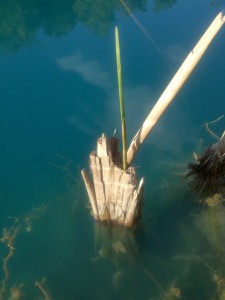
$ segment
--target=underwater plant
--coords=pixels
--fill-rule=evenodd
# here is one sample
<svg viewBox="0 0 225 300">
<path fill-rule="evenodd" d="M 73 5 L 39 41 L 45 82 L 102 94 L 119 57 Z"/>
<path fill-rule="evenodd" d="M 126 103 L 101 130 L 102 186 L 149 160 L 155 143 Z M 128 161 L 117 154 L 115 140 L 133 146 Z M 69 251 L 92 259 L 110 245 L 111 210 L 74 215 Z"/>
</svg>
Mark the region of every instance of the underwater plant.
<svg viewBox="0 0 225 300">
<path fill-rule="evenodd" d="M 188 166 L 189 171 L 186 175 L 186 178 L 191 176 L 193 179 L 192 184 L 195 189 L 202 192 L 210 189 L 214 191 L 225 185 L 225 131 L 224 133 L 218 142 L 208 147 L 200 157 L 196 156 L 196 163 L 189 163 Z"/>
<path fill-rule="evenodd" d="M 3 277 L 0 283 L 0 300 L 8 299 L 11 300 L 17 300 L 22 298 L 23 294 L 22 290 L 24 287 L 24 283 L 14 284 L 10 287 L 11 283 L 10 280 L 11 271 L 9 267 L 11 260 L 15 254 L 16 249 L 15 242 L 19 235 L 23 233 L 27 234 L 32 232 L 33 226 L 36 221 L 40 219 L 42 215 L 47 209 L 48 205 L 43 204 L 40 206 L 32 209 L 29 213 L 22 215 L 18 217 L 7 217 L 13 221 L 12 226 L 8 227 L 4 227 L 1 235 L 0 242 L 7 248 L 8 252 L 5 257 L 2 258 L 2 269 Z M 44 299 L 48 300 L 51 298 L 46 298 Z"/>
</svg>

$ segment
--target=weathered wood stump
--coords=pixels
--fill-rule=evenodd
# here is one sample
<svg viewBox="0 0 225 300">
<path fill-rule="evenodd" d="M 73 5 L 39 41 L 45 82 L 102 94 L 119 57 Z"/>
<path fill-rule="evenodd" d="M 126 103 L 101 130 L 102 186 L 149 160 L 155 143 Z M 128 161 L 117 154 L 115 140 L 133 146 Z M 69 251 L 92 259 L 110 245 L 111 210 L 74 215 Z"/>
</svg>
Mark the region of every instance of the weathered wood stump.
<svg viewBox="0 0 225 300">
<path fill-rule="evenodd" d="M 88 194 L 91 205 L 92 213 L 95 219 L 99 221 L 131 227 L 136 225 L 141 216 L 143 201 L 143 191 L 144 181 L 143 177 L 138 183 L 135 168 L 130 166 L 127 170 L 123 170 L 122 167 L 120 155 L 118 151 L 119 140 L 115 137 L 110 137 L 108 144 L 105 134 L 102 134 L 102 137 L 97 140 L 97 152 L 91 151 L 89 165 L 90 163 L 91 176 L 89 176 L 88 172 L 83 169 L 81 172 Z"/>
</svg>

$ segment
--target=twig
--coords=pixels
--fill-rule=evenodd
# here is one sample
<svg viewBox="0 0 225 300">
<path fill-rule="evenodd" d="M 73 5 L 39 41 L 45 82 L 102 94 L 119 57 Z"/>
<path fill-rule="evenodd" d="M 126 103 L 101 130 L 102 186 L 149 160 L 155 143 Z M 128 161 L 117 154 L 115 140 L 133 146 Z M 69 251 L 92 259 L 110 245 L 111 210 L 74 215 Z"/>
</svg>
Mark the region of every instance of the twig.
<svg viewBox="0 0 225 300">
<path fill-rule="evenodd" d="M 15 248 L 14 247 L 14 241 L 17 235 L 19 230 L 19 226 L 15 228 L 14 227 L 11 233 L 9 229 L 9 232 L 5 227 L 3 231 L 3 236 L 0 241 L 6 244 L 9 249 L 9 253 L 8 254 L 3 260 L 3 266 L 4 278 L 3 278 L 0 290 L 0 300 L 6 290 L 6 285 L 9 278 L 10 274 L 8 266 L 8 263 L 12 256 L 13 256 Z"/>
<path fill-rule="evenodd" d="M 35 286 L 39 289 L 44 297 L 45 300 L 51 300 L 51 298 L 48 292 L 44 286 L 42 285 L 45 283 L 46 279 L 44 278 L 40 281 L 35 282 Z"/>
<path fill-rule="evenodd" d="M 209 127 L 209 125 L 216 123 L 218 121 L 224 117 L 224 115 L 223 115 L 219 117 L 215 120 L 210 122 L 208 122 L 205 124 L 206 128 L 211 135 L 217 139 L 220 140 L 221 138 L 214 133 Z"/>
<path fill-rule="evenodd" d="M 166 61 L 165 55 L 162 52 L 159 48 L 154 39 L 150 35 L 140 22 L 135 16 L 132 12 L 131 10 L 125 2 L 124 0 L 120 0 L 121 3 L 130 16 L 139 28 L 144 34 L 150 42 L 155 48 L 162 58 Z"/>
</svg>

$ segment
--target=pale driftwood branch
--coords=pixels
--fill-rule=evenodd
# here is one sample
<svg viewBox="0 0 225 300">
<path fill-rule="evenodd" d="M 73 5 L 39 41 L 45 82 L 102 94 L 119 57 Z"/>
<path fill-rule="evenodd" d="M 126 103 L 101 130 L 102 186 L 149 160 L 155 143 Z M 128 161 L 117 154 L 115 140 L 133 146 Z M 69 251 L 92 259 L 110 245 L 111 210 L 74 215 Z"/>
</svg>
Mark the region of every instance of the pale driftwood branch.
<svg viewBox="0 0 225 300">
<path fill-rule="evenodd" d="M 215 36 L 225 22 L 225 16 L 222 15 L 222 13 L 219 13 L 204 34 L 199 41 L 195 47 L 189 54 L 173 78 L 161 96 L 158 100 L 148 116 L 139 130 L 133 139 L 127 153 L 127 161 L 129 165 L 130 165 L 138 151 L 140 147 L 148 135 L 168 106 L 172 101 L 175 97 L 199 61 Z"/>
</svg>

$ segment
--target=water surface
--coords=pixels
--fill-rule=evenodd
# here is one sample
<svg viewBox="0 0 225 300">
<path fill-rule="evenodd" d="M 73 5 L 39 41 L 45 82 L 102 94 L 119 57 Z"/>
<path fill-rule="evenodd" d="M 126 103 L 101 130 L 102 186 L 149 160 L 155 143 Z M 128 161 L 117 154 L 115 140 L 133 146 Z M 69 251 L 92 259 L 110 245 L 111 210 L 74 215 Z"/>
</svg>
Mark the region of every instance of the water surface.
<svg viewBox="0 0 225 300">
<path fill-rule="evenodd" d="M 130 141 L 175 72 L 218 12 L 224 9 L 224 1 L 201 0 L 197 1 L 156 1 L 139 0 L 127 2 L 129 13 L 120 1 L 47 1 L 18 1 L 0 2 L 0 67 L 1 84 L 0 135 L 1 139 L 0 156 L 0 187 L 1 265 L 0 272 L 1 282 L 0 299 L 155 299 L 224 299 L 225 290 L 224 251 L 224 207 L 215 208 L 202 206 L 195 202 L 199 200 L 179 174 L 185 173 L 187 163 L 193 160 L 193 151 L 199 153 L 208 145 L 217 141 L 207 131 L 204 125 L 224 114 L 225 29 L 222 28 L 190 78 L 143 145 L 134 162 L 139 176 L 145 176 L 145 202 L 142 220 L 137 229 L 128 231 L 96 224 L 90 215 L 88 199 L 80 177 L 80 169 L 88 166 L 88 155 L 95 147 L 97 139 L 104 131 L 108 137 L 113 134 L 115 127 L 120 138 L 120 126 L 114 40 L 114 25 L 119 27 L 121 46 L 128 135 Z M 211 128 L 220 136 L 224 129 L 224 119 Z"/>
</svg>

